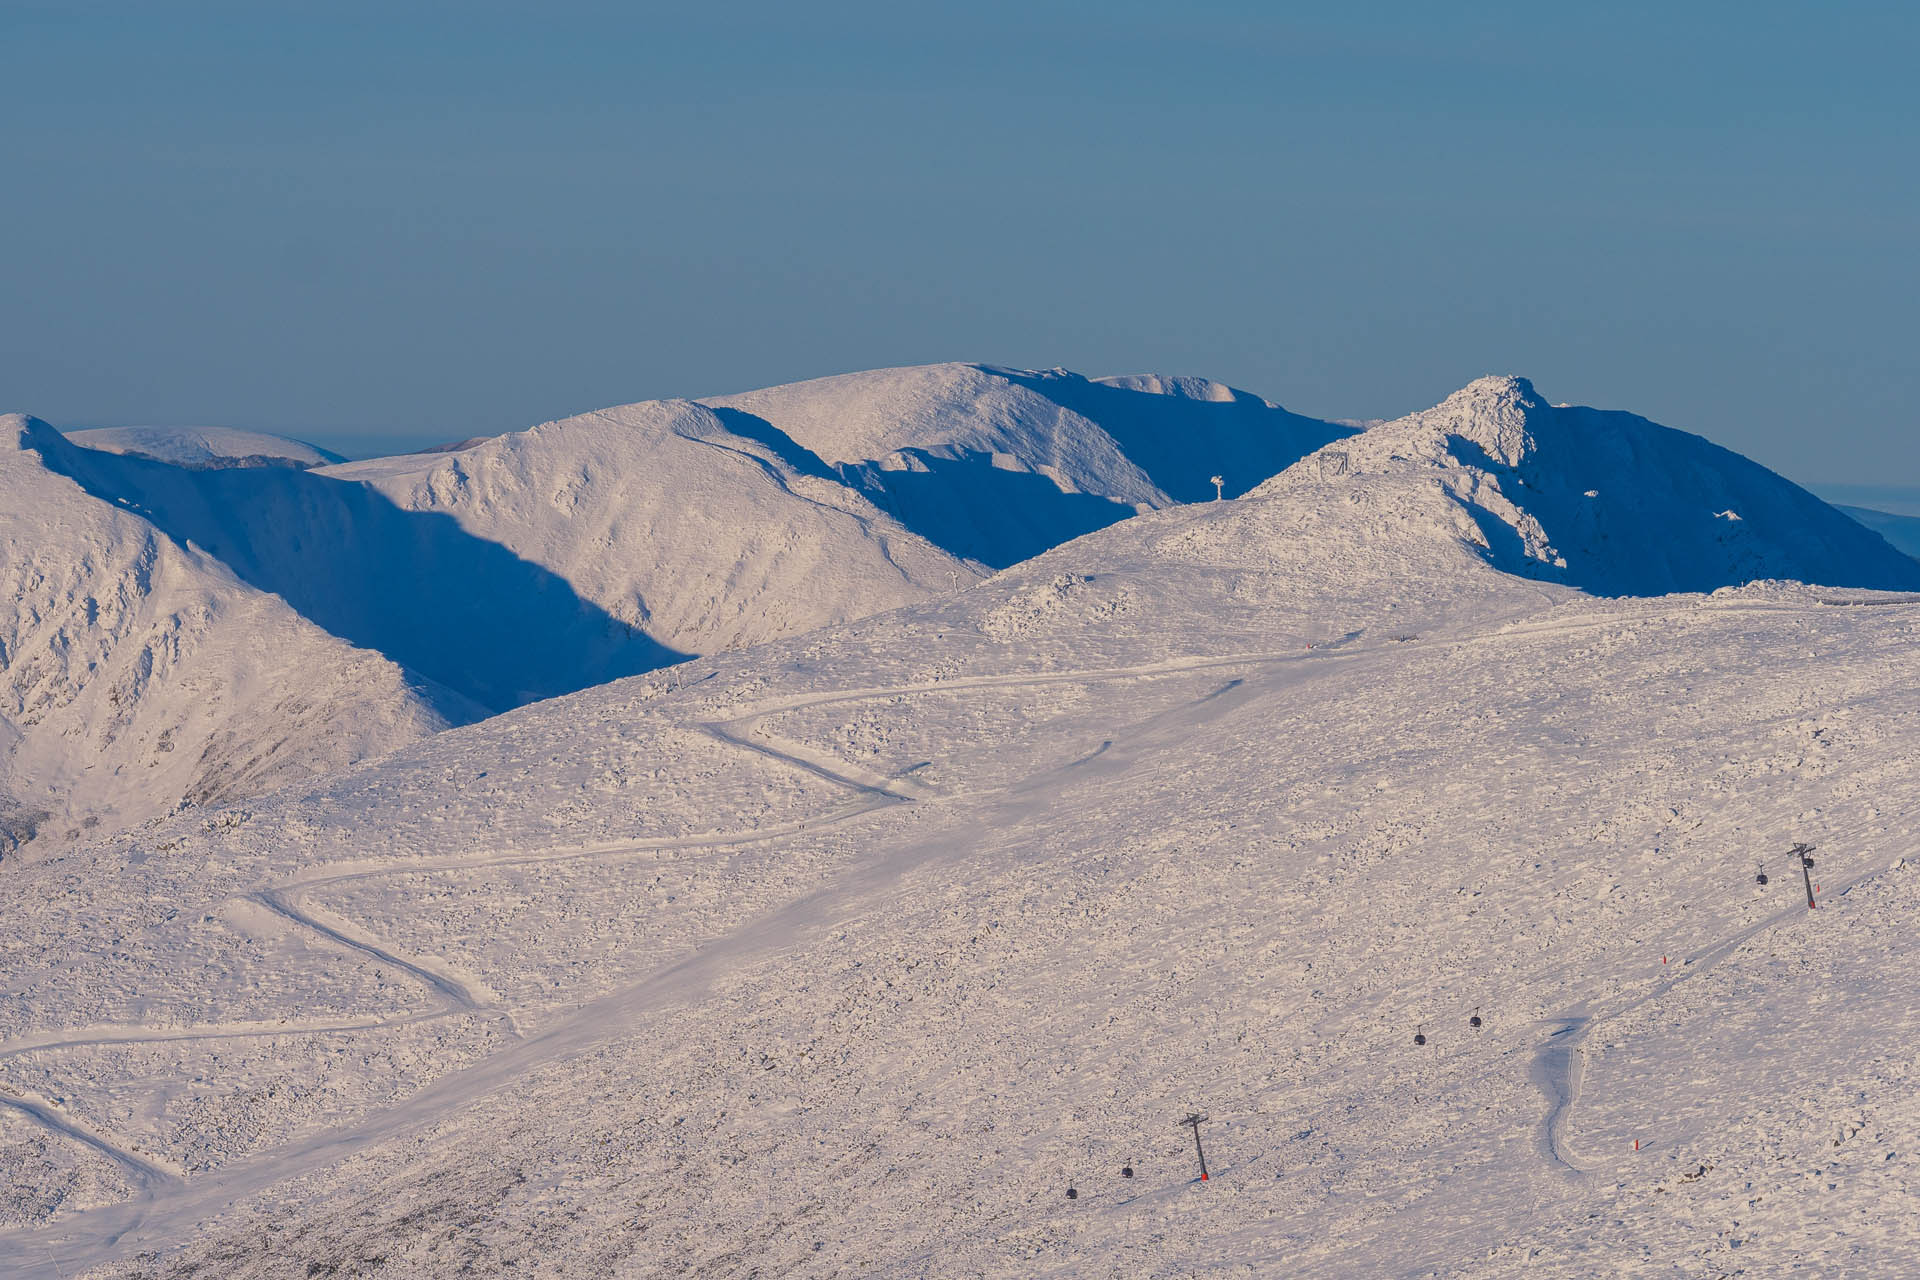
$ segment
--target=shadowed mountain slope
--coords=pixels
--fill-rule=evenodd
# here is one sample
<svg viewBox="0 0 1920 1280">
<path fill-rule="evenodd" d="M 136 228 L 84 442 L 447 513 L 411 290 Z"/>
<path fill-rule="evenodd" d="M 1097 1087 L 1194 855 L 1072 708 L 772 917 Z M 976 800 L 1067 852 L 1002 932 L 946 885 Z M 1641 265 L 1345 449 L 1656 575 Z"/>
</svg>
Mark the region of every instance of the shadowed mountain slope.
<svg viewBox="0 0 1920 1280">
<path fill-rule="evenodd" d="M 78 464 L 82 451 L 37 419 L 0 417 L 0 855 L 41 833 L 58 842 L 160 815 L 185 798 L 204 804 L 230 801 L 358 762 L 480 714 L 466 699 L 422 681 L 375 652 L 352 646 L 125 505 L 92 496 L 50 463 Z M 121 467 L 134 461 L 95 454 L 103 463 Z"/>
<path fill-rule="evenodd" d="M 785 438 L 928 539 L 960 555 L 1001 568 L 1143 510 L 1214 497 L 1213 475 L 1221 475 L 1228 497 L 1244 492 L 1317 447 L 1352 433 L 1352 428 L 1291 414 L 1258 397 L 1207 380 L 1146 375 L 1092 380 L 1063 370 L 1025 371 L 970 364 L 942 364 L 848 374 L 703 401 L 726 414 L 750 415 L 763 426 L 734 428 Z"/>
<path fill-rule="evenodd" d="M 965 590 L 773 643 L 522 708 L 254 805 L 228 823 L 179 822 L 74 852 L 0 907 L 16 975 L 0 994 L 1 1151 L 33 1155 L 0 1162 L 0 1269 L 184 1280 L 392 1269 L 446 1280 L 538 1259 L 554 1275 L 1204 1276 L 1586 1278 L 1602 1272 L 1905 1275 L 1920 1237 L 1909 1159 L 1920 1108 L 1916 1010 L 1920 751 L 1920 605 L 1885 546 L 1750 463 L 1634 417 L 1546 407 L 1520 379 L 1484 379 L 1435 409 L 1324 448 L 1238 500 L 1158 509 L 1072 541 Z M 1207 1115 L 1205 1183 L 1181 1116 Z M 1786 572 L 1880 589 L 1734 580 Z M 1638 597 L 1683 580 L 1713 591 Z M 1811 877 L 1787 850 L 1819 845 Z"/>
</svg>

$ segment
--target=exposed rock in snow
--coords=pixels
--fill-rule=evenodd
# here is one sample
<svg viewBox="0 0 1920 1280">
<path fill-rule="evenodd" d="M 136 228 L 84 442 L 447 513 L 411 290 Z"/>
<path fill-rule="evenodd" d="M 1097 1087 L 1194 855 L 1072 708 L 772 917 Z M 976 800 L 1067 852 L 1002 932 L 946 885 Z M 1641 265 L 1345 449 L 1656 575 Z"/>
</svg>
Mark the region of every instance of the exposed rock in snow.
<svg viewBox="0 0 1920 1280">
<path fill-rule="evenodd" d="M 195 469 L 273 466 L 312 467 L 345 461 L 341 456 L 300 440 L 272 434 L 225 427 L 182 428 L 136 426 L 72 430 L 65 433 L 69 440 L 90 449 L 137 456 Z"/>
</svg>

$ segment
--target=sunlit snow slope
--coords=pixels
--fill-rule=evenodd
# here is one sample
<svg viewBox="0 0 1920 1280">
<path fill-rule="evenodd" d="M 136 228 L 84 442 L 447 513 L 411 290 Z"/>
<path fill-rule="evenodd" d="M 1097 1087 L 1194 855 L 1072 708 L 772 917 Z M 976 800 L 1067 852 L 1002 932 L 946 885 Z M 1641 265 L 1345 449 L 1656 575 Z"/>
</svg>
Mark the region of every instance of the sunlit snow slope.
<svg viewBox="0 0 1920 1280">
<path fill-rule="evenodd" d="M 1071 375 L 942 366 L 858 376 L 755 394 L 781 417 L 865 435 L 872 464 L 832 465 L 748 410 L 665 400 L 609 409 L 436 453 L 341 465 L 300 443 L 240 430 L 133 428 L 74 432 L 79 449 L 48 433 L 19 453 L 20 465 L 70 477 L 89 497 L 208 559 L 350 646 L 374 652 L 440 691 L 443 712 L 468 720 L 706 653 L 792 636 L 954 590 L 1000 564 L 1142 508 L 1198 495 L 1210 467 L 1231 475 L 1235 492 L 1344 430 L 1292 417 L 1258 399 L 1202 380 L 1143 378 L 1094 382 Z M 75 810 L 105 821 L 104 801 L 67 796 L 65 780 L 119 777 L 100 737 L 41 733 L 44 802 L 9 804 L 6 828 L 16 834 L 38 824 L 30 812 Z M 76 599 L 113 593 L 78 543 L 75 562 L 25 506 L 16 510 L 18 536 L 67 579 Z M 335 760 L 324 720 L 293 718 L 281 750 Z M 46 651 L 17 651 L 8 662 L 60 661 L 61 632 L 36 630 L 22 613 L 23 634 Z M 218 671 L 207 669 L 198 688 L 229 697 Z M 1131 458 L 1144 459 L 1174 479 L 1152 480 Z M 145 801 L 111 808 L 123 816 L 152 810 Z"/>
<path fill-rule="evenodd" d="M 432 697 L 380 655 L 354 648 L 304 620 L 281 601 L 245 585 L 205 554 L 182 547 L 139 515 L 93 498 L 47 465 L 47 458 L 81 453 L 42 422 L 14 415 L 0 418 L 0 857 L 39 833 L 57 841 L 161 814 L 183 799 L 212 804 L 341 768 L 444 728 L 459 700 Z"/>
<path fill-rule="evenodd" d="M 1502 570 L 1571 584 L 1599 595 L 1643 595 L 1711 589 L 1766 578 L 1900 589 L 1920 589 L 1920 564 L 1809 493 L 1751 461 L 1702 439 L 1629 414 L 1544 403 L 1525 378 L 1493 377 L 1474 382 L 1434 408 L 1372 429 L 1271 481 L 1262 491 L 1313 500 L 1327 493 L 1320 481 L 1351 473 L 1347 494 L 1404 494 L 1409 504 L 1421 490 L 1432 490 L 1472 523 L 1470 536 Z"/>
<path fill-rule="evenodd" d="M 552 573 L 608 616 L 681 653 L 709 652 L 774 639 L 896 607 L 979 577 L 980 571 L 906 529 L 859 494 L 703 406 L 684 401 L 654 401 L 605 410 L 482 441 L 455 452 L 380 459 L 328 468 L 323 477 L 363 484 L 408 514 L 446 520 Z"/>
<path fill-rule="evenodd" d="M 1550 410 L 1507 378 L 1313 456 L 1241 500 L 1152 511 L 947 598 L 517 710 L 238 811 L 191 815 L 26 869 L 28 891 L 0 904 L 0 1213 L 0 1271 L 28 1276 L 539 1275 L 1270 1276 L 1907 1275 L 1920 1238 L 1915 1059 L 1920 765 L 1920 600 L 1875 547 L 1823 522 L 1777 535 L 1771 513 L 1799 500 L 1750 464 L 1632 418 Z M 1741 510 L 1744 542 L 1682 508 L 1641 529 L 1665 482 L 1617 461 L 1652 458 Z M 1701 594 L 1605 598 L 1579 591 L 1809 564 L 1844 586 L 1760 582 Z M 1595 490 L 1590 542 L 1555 503 Z M 1198 1183 L 1188 1113 L 1201 1112 L 1211 1178 Z M 1792 842 L 1818 845 L 1808 911 Z M 1661 557 L 1630 569 L 1596 560 L 1599 544 Z"/>
</svg>

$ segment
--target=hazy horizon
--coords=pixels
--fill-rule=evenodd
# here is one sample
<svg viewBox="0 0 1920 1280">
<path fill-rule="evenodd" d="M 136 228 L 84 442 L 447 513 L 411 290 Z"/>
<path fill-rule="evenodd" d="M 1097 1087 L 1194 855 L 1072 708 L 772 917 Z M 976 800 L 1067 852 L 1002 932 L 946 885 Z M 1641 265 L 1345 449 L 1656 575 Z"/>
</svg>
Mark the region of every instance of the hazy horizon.
<svg viewBox="0 0 1920 1280">
<path fill-rule="evenodd" d="M 669 12 L 594 2 L 263 6 L 205 0 L 161 8 L 107 1 L 10 4 L 0 18 L 14 76 L 0 152 L 17 182 L 0 224 L 14 246 L 0 274 L 14 305 L 0 322 L 0 401 L 63 426 L 232 424 L 364 453 L 506 431 L 590 408 L 672 396 L 702 397 L 857 369 L 949 360 L 1201 374 L 1253 390 L 1306 415 L 1379 418 L 1423 408 L 1487 371 L 1524 372 L 1554 400 L 1621 408 L 1703 435 L 1807 483 L 1920 478 L 1911 299 L 1920 281 L 1908 240 L 1920 208 L 1920 178 L 1902 164 L 1920 100 L 1909 68 L 1920 17 L 1869 5 L 1815 14 L 1784 4 L 1564 11 L 1506 3 L 1443 11 L 1397 2 L 1356 13 L 1213 0 L 1170 17 L 1156 6 L 993 5 L 908 10 L 868 3 Z"/>
</svg>

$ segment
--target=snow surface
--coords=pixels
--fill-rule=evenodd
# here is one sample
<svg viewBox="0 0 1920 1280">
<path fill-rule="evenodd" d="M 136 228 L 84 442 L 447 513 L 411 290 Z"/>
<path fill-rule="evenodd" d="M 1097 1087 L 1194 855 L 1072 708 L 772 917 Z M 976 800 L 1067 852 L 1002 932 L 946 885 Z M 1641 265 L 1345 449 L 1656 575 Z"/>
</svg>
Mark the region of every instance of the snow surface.
<svg viewBox="0 0 1920 1280">
<path fill-rule="evenodd" d="M 1259 397 L 1207 379 L 1142 375 L 1089 379 L 1065 370 L 1031 371 L 970 364 L 942 364 L 849 374 L 707 400 L 735 430 L 765 438 L 854 484 L 910 527 L 952 552 L 1001 568 L 1140 511 L 1215 497 L 1211 476 L 1222 475 L 1228 496 L 1238 496 L 1327 442 L 1352 434 L 1349 427 L 1292 414 Z"/>
<path fill-rule="evenodd" d="M 740 647 L 875 613 L 952 589 L 984 572 L 920 538 L 833 477 L 801 464 L 704 406 L 685 401 L 656 401 L 603 410 L 480 442 L 462 450 L 349 463 L 317 473 L 326 480 L 357 482 L 414 519 L 441 519 L 564 580 L 581 599 L 679 656 Z M 570 690 L 623 672 L 548 683 L 547 693 Z M 520 699 L 494 699 L 494 706 L 515 705 Z"/>
<path fill-rule="evenodd" d="M 876 373 L 754 394 L 779 414 L 885 433 L 874 415 L 903 413 L 873 465 L 833 466 L 747 410 L 670 400 L 623 406 L 426 454 L 315 468 L 319 453 L 254 432 L 133 428 L 73 433 L 80 450 L 45 432 L 12 465 L 77 481 L 62 500 L 133 516 L 141 529 L 218 565 L 255 593 L 271 593 L 328 634 L 394 663 L 437 722 L 460 722 L 682 660 L 810 631 L 941 594 L 983 576 L 980 548 L 1037 550 L 1192 488 L 1152 480 L 1120 450 L 1161 465 L 1185 451 L 1185 470 L 1220 467 L 1243 489 L 1337 432 L 1214 382 L 1153 376 L 1106 381 L 956 365 Z M 152 771 L 137 803 L 115 803 L 129 763 L 108 751 L 111 740 L 72 729 L 38 732 L 33 780 L 0 792 L 0 846 L 15 846 L 53 810 L 25 795 L 54 796 L 67 831 L 104 830 L 191 796 L 239 798 L 242 779 L 281 776 L 226 769 L 212 791 L 183 769 Z M 32 503 L 20 503 L 12 527 L 33 564 L 54 566 L 74 601 L 117 592 L 83 540 L 34 524 Z M 344 763 L 318 709 L 287 720 L 278 755 Z M 32 630 L 38 661 L 64 662 L 65 631 Z M 162 669 L 149 700 L 172 705 L 187 697 Z M 944 542 L 916 533 L 891 511 L 904 510 Z M 119 778 L 105 792 L 61 780 Z M 17 735 L 0 723 L 0 751 Z"/>
<path fill-rule="evenodd" d="M 64 433 L 70 441 L 87 448 L 117 454 L 130 454 L 193 468 L 280 466 L 312 467 L 345 461 L 341 456 L 300 440 L 272 434 L 225 427 L 176 428 L 170 427 L 134 426 L 130 427 L 81 429 Z"/>
<path fill-rule="evenodd" d="M 248 586 L 209 556 L 178 544 L 138 513 L 92 499 L 45 460 L 83 454 L 43 422 L 15 415 L 0 417 L 0 858 L 39 834 L 61 842 L 162 814 L 179 802 L 216 803 L 347 766 L 447 727 L 447 705 L 378 654 L 353 647 L 302 618 L 281 600 Z"/>
<path fill-rule="evenodd" d="M 1915 943 L 1920 605 L 1901 557 L 1830 510 L 1748 463 L 1638 419 L 1541 406 L 1523 381 L 1485 379 L 1433 411 L 1328 446 L 1241 500 L 1162 509 L 1109 527 L 954 595 L 531 705 L 234 809 L 194 812 L 17 869 L 24 891 L 0 907 L 0 1216 L 0 1271 L 13 1275 L 1485 1276 L 1907 1274 L 1918 1243 Z M 1803 565 L 1848 585 L 1760 581 L 1655 598 L 1594 594 Z M 1785 851 L 1796 839 L 1817 844 L 1815 912 Z M 1204 1112 L 1210 1180 L 1196 1182 L 1187 1112 Z"/>
</svg>

